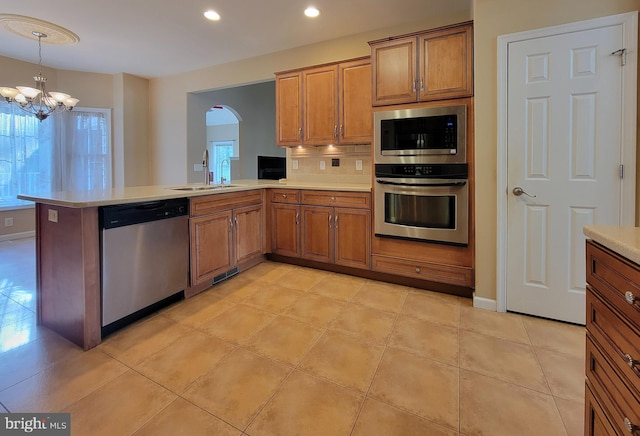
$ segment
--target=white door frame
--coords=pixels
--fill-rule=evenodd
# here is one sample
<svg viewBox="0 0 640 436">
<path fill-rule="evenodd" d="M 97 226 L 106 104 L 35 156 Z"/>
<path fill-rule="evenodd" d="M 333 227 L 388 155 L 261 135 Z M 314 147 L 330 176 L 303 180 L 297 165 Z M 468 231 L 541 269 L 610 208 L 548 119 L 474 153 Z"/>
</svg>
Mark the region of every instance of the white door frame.
<svg viewBox="0 0 640 436">
<path fill-rule="evenodd" d="M 508 44 L 521 41 L 608 26 L 622 24 L 623 28 L 624 47 L 627 51 L 627 64 L 637 64 L 637 39 L 638 15 L 637 11 L 579 22 L 505 35 L 498 37 L 498 139 L 497 160 L 498 192 L 497 249 L 497 312 L 506 312 L 507 289 L 507 236 L 508 222 L 507 205 L 508 195 L 507 174 L 508 167 L 507 150 L 507 112 Z M 636 154 L 636 110 L 635 101 L 624 98 L 622 111 L 624 116 L 621 137 L 623 142 L 622 159 L 624 166 L 624 177 L 622 181 L 621 206 L 621 225 L 635 226 Z M 636 96 L 637 80 L 637 68 L 624 68 L 622 80 L 623 95 Z"/>
</svg>

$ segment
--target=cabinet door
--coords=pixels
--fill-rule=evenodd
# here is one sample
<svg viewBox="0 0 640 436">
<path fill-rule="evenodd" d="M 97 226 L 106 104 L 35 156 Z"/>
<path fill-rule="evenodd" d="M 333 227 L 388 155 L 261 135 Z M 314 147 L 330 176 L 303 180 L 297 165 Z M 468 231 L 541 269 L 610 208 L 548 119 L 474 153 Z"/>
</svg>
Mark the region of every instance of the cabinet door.
<svg viewBox="0 0 640 436">
<path fill-rule="evenodd" d="M 191 286 L 195 285 L 211 279 L 217 275 L 232 268 L 233 264 L 232 249 L 232 233 L 231 229 L 232 211 L 221 212 L 190 219 L 191 255 Z"/>
<path fill-rule="evenodd" d="M 358 209 L 334 208 L 335 252 L 335 263 L 342 265 L 360 268 L 370 268 L 370 245 L 371 213 L 367 210 Z"/>
<path fill-rule="evenodd" d="M 236 262 L 240 263 L 262 255 L 263 225 L 263 209 L 262 205 L 258 205 L 235 209 L 234 212 L 235 244 Z"/>
<path fill-rule="evenodd" d="M 294 73 L 287 73 L 276 76 L 276 144 L 283 146 L 297 145 L 302 143 L 302 86 L 301 75 L 298 71 Z"/>
<path fill-rule="evenodd" d="M 472 50 L 472 28 L 469 24 L 463 27 L 448 29 L 419 36 L 419 61 L 420 67 L 419 82 L 419 100 L 428 100 L 469 96 L 473 95 Z"/>
<path fill-rule="evenodd" d="M 373 117 L 371 105 L 371 65 L 369 59 L 356 61 L 339 64 L 339 111 L 339 143 L 344 144 L 358 144 L 371 143 L 373 134 Z"/>
<path fill-rule="evenodd" d="M 304 97 L 303 101 L 304 135 L 304 143 L 315 145 L 332 144 L 337 143 L 338 116 L 337 65 L 307 69 L 302 72 Z"/>
<path fill-rule="evenodd" d="M 272 204 L 272 219 L 271 226 L 272 236 L 271 245 L 273 253 L 293 257 L 300 257 L 300 207 L 296 205 L 280 204 Z"/>
<path fill-rule="evenodd" d="M 330 263 L 333 261 L 333 240 L 334 236 L 333 231 L 333 208 L 327 207 L 302 206 L 302 258 Z"/>
<path fill-rule="evenodd" d="M 374 106 L 413 102 L 417 101 L 416 78 L 417 69 L 416 58 L 416 44 L 417 40 L 414 36 L 371 44 L 372 56 L 371 60 L 372 68 L 372 87 L 373 91 L 372 102 Z"/>
</svg>

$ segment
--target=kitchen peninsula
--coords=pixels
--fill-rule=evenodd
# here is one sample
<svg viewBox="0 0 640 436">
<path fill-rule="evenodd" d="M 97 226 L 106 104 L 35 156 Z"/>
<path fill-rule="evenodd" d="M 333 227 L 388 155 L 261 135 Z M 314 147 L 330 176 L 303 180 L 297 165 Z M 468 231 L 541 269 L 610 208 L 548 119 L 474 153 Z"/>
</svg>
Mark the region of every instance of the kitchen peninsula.
<svg viewBox="0 0 640 436">
<path fill-rule="evenodd" d="M 34 201 L 36 205 L 36 264 L 37 286 L 37 313 L 38 323 L 53 330 L 87 350 L 101 343 L 101 276 L 99 207 L 104 206 L 182 198 L 188 198 L 192 201 L 207 197 L 224 196 L 242 198 L 253 191 L 261 194 L 268 188 L 330 192 L 350 192 L 370 194 L 371 189 L 369 184 L 279 182 L 260 180 L 240 180 L 224 186 L 183 185 L 170 187 L 156 186 L 134 187 L 101 191 L 79 192 L 51 192 L 18 195 L 20 199 Z M 267 247 L 265 243 L 259 255 L 266 253 Z M 261 218 L 266 222 L 266 213 Z"/>
</svg>

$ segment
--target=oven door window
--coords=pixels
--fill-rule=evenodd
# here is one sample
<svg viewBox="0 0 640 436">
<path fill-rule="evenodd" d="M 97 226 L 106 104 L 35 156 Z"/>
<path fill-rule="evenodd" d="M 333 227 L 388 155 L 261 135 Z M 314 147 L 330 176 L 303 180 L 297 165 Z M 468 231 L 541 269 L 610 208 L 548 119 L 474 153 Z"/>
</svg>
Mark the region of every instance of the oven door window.
<svg viewBox="0 0 640 436">
<path fill-rule="evenodd" d="M 392 193 L 385 193 L 384 208 L 385 223 L 425 228 L 438 229 L 456 229 L 456 195 L 443 195 L 421 196 Z"/>
</svg>

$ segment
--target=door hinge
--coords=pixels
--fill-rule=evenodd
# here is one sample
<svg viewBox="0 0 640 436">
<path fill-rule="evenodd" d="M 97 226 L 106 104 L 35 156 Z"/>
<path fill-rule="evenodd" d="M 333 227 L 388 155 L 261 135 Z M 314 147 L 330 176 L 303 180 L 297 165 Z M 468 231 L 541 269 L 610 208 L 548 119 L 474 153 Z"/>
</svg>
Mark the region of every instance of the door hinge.
<svg viewBox="0 0 640 436">
<path fill-rule="evenodd" d="M 619 175 L 620 179 L 623 179 L 624 177 L 624 165 L 622 164 L 620 165 L 619 166 Z"/>
<path fill-rule="evenodd" d="M 626 64 L 627 54 L 627 50 L 626 48 L 622 48 L 611 53 L 611 55 L 616 55 L 620 56 L 620 64 L 621 66 L 625 66 Z"/>
</svg>

